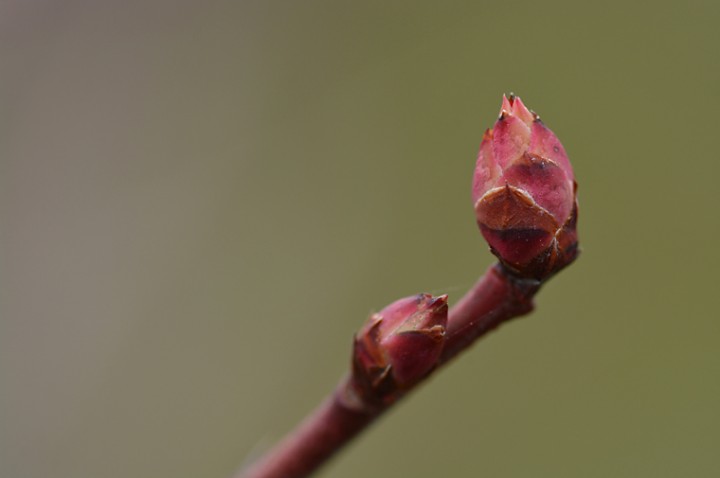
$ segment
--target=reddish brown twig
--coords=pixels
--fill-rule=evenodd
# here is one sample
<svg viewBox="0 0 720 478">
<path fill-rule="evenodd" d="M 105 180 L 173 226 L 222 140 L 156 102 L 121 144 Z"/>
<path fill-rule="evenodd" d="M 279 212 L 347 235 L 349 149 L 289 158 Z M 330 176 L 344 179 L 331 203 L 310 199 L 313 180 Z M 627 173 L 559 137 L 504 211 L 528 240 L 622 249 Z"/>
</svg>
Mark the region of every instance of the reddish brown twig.
<svg viewBox="0 0 720 478">
<path fill-rule="evenodd" d="M 297 478 L 307 476 L 366 427 L 383 412 L 404 395 L 406 391 L 395 393 L 386 405 L 378 405 L 379 399 L 369 403 L 358 395 L 351 377 L 344 379 L 333 394 L 328 398 L 290 434 L 273 449 L 248 469 L 241 471 L 238 477 L 247 478 Z M 501 265 L 497 264 L 488 269 L 476 284 L 449 312 L 447 330 L 447 339 L 438 365 L 444 364 L 486 333 L 509 319 L 528 313 L 533 309 L 532 298 L 541 285 L 538 281 L 514 277 Z"/>
<path fill-rule="evenodd" d="M 244 478 L 281 478 L 303 477 L 308 475 L 321 465 L 332 455 L 372 422 L 380 413 L 380 409 L 368 410 L 352 406 L 348 401 L 349 379 L 344 378 L 333 393 L 294 430 L 257 462 L 245 470 L 241 470 L 238 476 Z"/>
</svg>

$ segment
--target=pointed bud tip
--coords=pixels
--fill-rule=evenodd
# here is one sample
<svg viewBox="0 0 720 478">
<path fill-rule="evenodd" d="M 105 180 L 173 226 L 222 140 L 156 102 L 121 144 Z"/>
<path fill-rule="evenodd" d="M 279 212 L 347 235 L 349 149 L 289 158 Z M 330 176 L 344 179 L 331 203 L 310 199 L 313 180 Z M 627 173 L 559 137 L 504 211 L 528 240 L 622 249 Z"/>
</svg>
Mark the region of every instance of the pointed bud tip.
<svg viewBox="0 0 720 478">
<path fill-rule="evenodd" d="M 499 114 L 499 120 L 501 120 L 508 116 L 511 116 L 513 111 L 512 101 L 514 100 L 514 96 L 511 95 L 512 100 L 507 97 L 504 93 L 503 96 L 500 113 Z"/>
<path fill-rule="evenodd" d="M 509 96 L 503 95 L 500 113 L 498 119 L 503 120 L 509 116 L 514 116 L 520 119 L 528 125 L 535 119 L 535 115 L 526 107 L 519 96 L 516 96 L 513 92 L 509 92 Z"/>
<path fill-rule="evenodd" d="M 524 104 L 520 98 L 521 97 L 515 97 L 513 103 L 513 114 L 522 120 L 529 125 L 534 119 L 533 115 Z"/>
<path fill-rule="evenodd" d="M 447 305 L 448 295 L 444 294 L 439 296 L 433 296 L 429 294 L 424 294 L 424 298 L 426 302 L 426 306 L 429 308 L 438 309 L 446 305 Z"/>
<path fill-rule="evenodd" d="M 428 325 L 435 327 L 439 327 L 446 328 L 448 317 L 448 294 L 443 294 L 443 295 L 435 297 L 430 301 L 429 306 L 433 317 L 428 321 Z"/>
</svg>

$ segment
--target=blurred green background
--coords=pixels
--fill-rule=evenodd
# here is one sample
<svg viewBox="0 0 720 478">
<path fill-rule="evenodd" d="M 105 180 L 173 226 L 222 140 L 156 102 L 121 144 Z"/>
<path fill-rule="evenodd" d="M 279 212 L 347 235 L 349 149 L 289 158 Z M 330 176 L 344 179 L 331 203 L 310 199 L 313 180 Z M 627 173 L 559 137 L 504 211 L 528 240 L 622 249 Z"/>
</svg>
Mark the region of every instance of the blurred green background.
<svg viewBox="0 0 720 478">
<path fill-rule="evenodd" d="M 720 101 L 720 4 L 716 2 L 439 2 L 13 1 L 0 3 L 0 476 L 11 478 L 227 477 L 239 464 L 273 444 L 330 390 L 347 367 L 351 336 L 368 314 L 397 298 L 422 291 L 450 294 L 455 301 L 493 260 L 475 227 L 469 196 L 471 175 L 482 132 L 498 115 L 501 93 L 515 91 L 559 135 L 572 159 L 580 186 L 582 258 L 552 281 L 538 297 L 537 312 L 490 335 L 409 398 L 327 466 L 319 476 L 379 477 L 714 477 L 720 475 L 720 335 L 718 286 L 720 215 L 718 136 Z"/>
</svg>

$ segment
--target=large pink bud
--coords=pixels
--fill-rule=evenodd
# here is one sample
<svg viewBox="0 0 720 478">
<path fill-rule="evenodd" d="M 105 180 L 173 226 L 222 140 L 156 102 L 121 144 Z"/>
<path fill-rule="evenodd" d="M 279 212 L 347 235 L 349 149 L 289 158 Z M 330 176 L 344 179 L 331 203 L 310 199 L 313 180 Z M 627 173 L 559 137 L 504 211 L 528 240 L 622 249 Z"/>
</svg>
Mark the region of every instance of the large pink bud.
<svg viewBox="0 0 720 478">
<path fill-rule="evenodd" d="M 370 317 L 356 336 L 353 354 L 353 374 L 358 392 L 368 397 L 374 397 L 394 399 L 398 396 L 396 392 L 410 388 L 429 373 L 436 365 L 444 345 L 448 311 L 446 295 L 436 297 L 426 294 L 420 294 L 396 301 Z"/>
<path fill-rule="evenodd" d="M 501 112 L 494 128 L 486 131 L 481 144 L 473 180 L 472 196 L 478 224 L 483 235 L 502 264 L 518 276 L 543 280 L 574 260 L 577 254 L 576 220 L 577 216 L 576 187 L 573 171 L 564 148 L 556 136 L 540 119 L 538 115 L 528 110 L 519 98 L 512 95 L 508 98 L 503 96 Z"/>
</svg>

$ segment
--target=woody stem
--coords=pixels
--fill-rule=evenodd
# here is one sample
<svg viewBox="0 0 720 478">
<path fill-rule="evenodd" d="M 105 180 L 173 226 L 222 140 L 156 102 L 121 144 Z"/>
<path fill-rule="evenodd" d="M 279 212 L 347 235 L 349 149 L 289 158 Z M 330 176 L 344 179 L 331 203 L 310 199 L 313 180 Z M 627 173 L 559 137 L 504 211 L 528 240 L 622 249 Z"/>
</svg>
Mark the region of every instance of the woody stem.
<svg viewBox="0 0 720 478">
<path fill-rule="evenodd" d="M 308 476 L 375 420 L 380 415 L 409 390 L 397 390 L 391 400 L 372 400 L 373 404 L 363 402 L 353 389 L 353 376 L 344 379 L 333 393 L 313 412 L 281 441 L 250 467 L 240 471 L 236 478 L 300 478 Z M 488 332 L 508 320 L 530 312 L 533 308 L 532 299 L 542 284 L 537 281 L 517 278 L 501 265 L 496 264 L 489 269 L 457 304 L 449 310 L 446 342 L 437 367 L 443 365 Z M 386 404 L 378 407 L 378 403 Z"/>
</svg>

